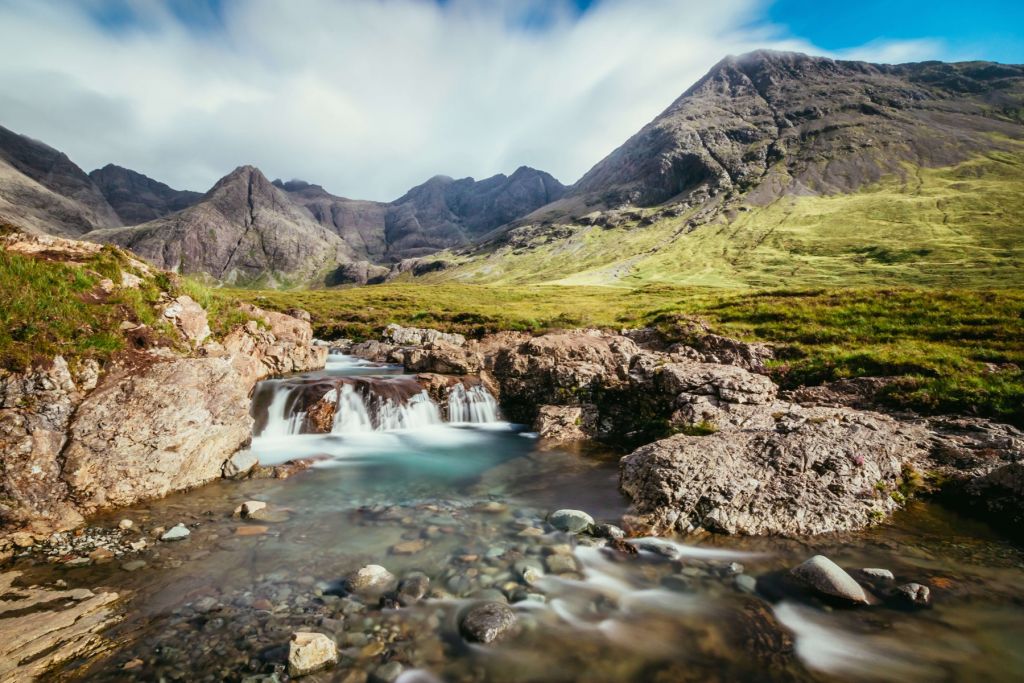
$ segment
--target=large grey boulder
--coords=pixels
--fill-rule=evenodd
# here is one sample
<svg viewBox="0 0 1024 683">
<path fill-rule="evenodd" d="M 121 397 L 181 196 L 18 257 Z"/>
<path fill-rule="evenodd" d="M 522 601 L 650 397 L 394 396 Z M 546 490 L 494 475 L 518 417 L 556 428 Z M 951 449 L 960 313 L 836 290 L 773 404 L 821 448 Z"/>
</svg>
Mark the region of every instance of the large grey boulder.
<svg viewBox="0 0 1024 683">
<path fill-rule="evenodd" d="M 706 436 L 677 435 L 637 449 L 620 461 L 621 489 L 633 500 L 633 523 L 653 530 L 688 533 L 701 530 L 737 534 L 812 534 L 864 528 L 884 518 L 900 506 L 888 492 L 896 488 L 904 463 L 923 456 L 924 431 L 918 426 L 905 425 L 883 415 L 842 409 L 821 409 L 814 414 L 778 415 L 775 430 L 727 430 Z"/>
<path fill-rule="evenodd" d="M 818 593 L 826 597 L 835 598 L 852 603 L 865 604 L 869 602 L 864 589 L 844 570 L 828 558 L 822 555 L 816 555 L 790 571 L 791 573 L 803 583 Z"/>
</svg>

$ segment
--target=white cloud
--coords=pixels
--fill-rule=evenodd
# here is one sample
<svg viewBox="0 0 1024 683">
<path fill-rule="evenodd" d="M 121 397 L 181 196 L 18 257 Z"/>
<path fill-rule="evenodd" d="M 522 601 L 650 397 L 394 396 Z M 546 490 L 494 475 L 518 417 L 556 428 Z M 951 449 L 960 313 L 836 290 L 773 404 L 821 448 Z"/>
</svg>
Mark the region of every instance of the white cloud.
<svg viewBox="0 0 1024 683">
<path fill-rule="evenodd" d="M 522 0 L 451 0 L 443 6 L 427 0 L 318 0 L 226 2 L 223 32 L 191 31 L 156 3 L 139 0 L 136 9 L 146 15 L 146 28 L 112 32 L 98 27 L 78 5 L 57 0 L 0 0 L 0 124 L 58 147 L 87 170 L 112 161 L 182 188 L 203 190 L 238 164 L 253 163 L 272 177 L 298 177 L 323 184 L 330 191 L 355 198 L 392 199 L 435 173 L 481 178 L 525 164 L 546 170 L 568 184 L 662 110 L 721 57 L 763 47 L 822 52 L 786 36 L 781 28 L 757 24 L 764 0 L 718 0 L 712 4 L 675 0 L 605 0 L 578 18 L 565 0 L 527 2 L 546 7 L 548 21 L 542 29 L 524 29 L 517 20 L 526 5 Z M 941 46 L 920 41 L 864 46 L 856 57 L 891 61 L 934 56 Z"/>
</svg>

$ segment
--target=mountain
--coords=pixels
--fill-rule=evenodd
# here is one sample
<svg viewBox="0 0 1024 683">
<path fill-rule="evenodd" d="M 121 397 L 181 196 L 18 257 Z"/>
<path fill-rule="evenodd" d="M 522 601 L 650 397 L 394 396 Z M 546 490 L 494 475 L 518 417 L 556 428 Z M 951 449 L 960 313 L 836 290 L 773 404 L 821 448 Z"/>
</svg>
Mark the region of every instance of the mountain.
<svg viewBox="0 0 1024 683">
<path fill-rule="evenodd" d="M 478 181 L 471 178 L 455 179 L 445 176 L 436 176 L 389 203 L 354 200 L 332 195 L 319 186 L 300 181 L 275 181 L 275 185 L 289 192 L 293 199 L 307 208 L 321 224 L 333 230 L 366 260 L 381 263 L 429 254 L 445 248 L 463 246 L 480 236 L 562 197 L 566 188 L 548 173 L 522 166 L 510 176 L 500 174 Z"/>
<path fill-rule="evenodd" d="M 187 273 L 205 273 L 219 281 L 231 284 L 273 286 L 296 284 L 322 284 L 329 273 L 340 264 L 354 260 L 353 250 L 336 234 L 314 221 L 307 211 L 293 203 L 287 193 L 275 186 L 257 169 L 251 166 L 241 166 L 223 178 L 193 206 L 138 226 L 94 231 L 85 236 L 89 240 L 120 245 L 164 268 Z"/>
<path fill-rule="evenodd" d="M 89 178 L 93 181 L 120 219 L 120 225 L 134 225 L 147 222 L 193 205 L 202 197 L 202 193 L 175 189 L 135 171 L 112 164 L 89 172 Z"/>
<path fill-rule="evenodd" d="M 985 285 L 1022 279 L 1024 263 L 1024 67 L 981 62 L 884 65 L 826 59 L 801 54 L 760 51 L 722 60 L 655 119 L 591 169 L 558 200 L 509 225 L 453 256 L 455 267 L 428 277 L 494 282 L 640 283 L 654 281 L 735 286 L 773 286 L 839 284 L 851 282 Z"/>
<path fill-rule="evenodd" d="M 824 194 L 853 191 L 903 169 L 905 163 L 926 167 L 948 166 L 994 147 L 993 134 L 1019 138 L 1024 104 L 1024 67 L 987 63 L 950 64 L 931 62 L 893 66 L 834 60 L 800 54 L 762 51 L 724 59 L 653 121 L 590 170 L 571 189 L 570 196 L 600 198 L 607 204 L 629 203 L 648 207 L 693 194 L 759 190 L 752 199 L 765 201 L 786 192 Z"/>
<path fill-rule="evenodd" d="M 99 189 L 90 178 L 64 154 L 40 142 L 0 127 L 0 218 L 36 232 L 75 237 L 94 229 L 119 225 L 120 220 Z"/>
</svg>

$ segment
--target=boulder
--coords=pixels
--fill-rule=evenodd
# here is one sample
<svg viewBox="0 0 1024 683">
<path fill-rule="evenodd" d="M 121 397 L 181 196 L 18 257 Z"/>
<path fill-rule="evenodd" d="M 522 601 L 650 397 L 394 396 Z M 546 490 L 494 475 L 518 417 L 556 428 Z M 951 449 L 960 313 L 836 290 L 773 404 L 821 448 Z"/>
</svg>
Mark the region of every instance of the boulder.
<svg viewBox="0 0 1024 683">
<path fill-rule="evenodd" d="M 548 518 L 549 523 L 557 529 L 566 532 L 575 534 L 582 533 L 592 528 L 595 523 L 594 519 L 588 514 L 579 510 L 565 509 L 561 509 L 550 514 Z"/>
<path fill-rule="evenodd" d="M 186 295 L 181 295 L 163 307 L 162 313 L 165 318 L 172 322 L 174 326 L 184 339 L 194 345 L 199 345 L 209 337 L 211 333 L 205 309 L 190 297 Z"/>
<path fill-rule="evenodd" d="M 918 583 L 911 582 L 897 587 L 895 592 L 898 597 L 904 602 L 915 607 L 927 607 L 930 603 L 930 591 L 929 587 Z"/>
<path fill-rule="evenodd" d="M 868 604 L 868 598 L 862 587 L 844 570 L 828 558 L 822 555 L 816 555 L 793 569 L 791 573 L 804 584 L 822 596 L 857 604 Z"/>
<path fill-rule="evenodd" d="M 68 432 L 68 443 L 64 450 L 64 476 L 79 508 L 89 511 L 111 506 L 121 506 L 204 484 L 222 476 L 224 462 L 249 442 L 252 426 L 248 396 L 250 387 L 235 370 L 229 358 L 181 358 L 155 360 L 142 368 L 121 368 L 105 376 L 98 387 L 78 406 Z"/>
<path fill-rule="evenodd" d="M 514 611 L 506 605 L 498 602 L 486 602 L 471 606 L 461 617 L 459 621 L 459 631 L 467 641 L 487 644 L 505 639 L 515 632 L 518 620 Z"/>
<path fill-rule="evenodd" d="M 538 433 L 540 438 L 551 443 L 567 443 L 589 439 L 596 430 L 597 408 L 592 404 L 566 406 L 546 405 L 541 407 L 534 422 L 534 431 Z"/>
<path fill-rule="evenodd" d="M 394 587 L 396 580 L 395 576 L 382 566 L 373 564 L 362 567 L 348 578 L 349 589 L 353 592 L 371 594 L 384 592 Z"/>
<path fill-rule="evenodd" d="M 751 535 L 770 534 L 799 535 L 858 529 L 875 524 L 900 506 L 890 493 L 899 483 L 904 463 L 923 456 L 924 433 L 919 426 L 903 424 L 879 414 L 840 409 L 819 409 L 812 416 L 802 412 L 777 415 L 774 430 L 728 430 L 704 436 L 678 435 L 649 444 L 624 457 L 620 464 L 620 488 L 632 499 L 633 511 L 630 521 L 633 527 L 658 532 L 675 531 L 685 533 L 704 531 Z"/>
<path fill-rule="evenodd" d="M 331 667 L 337 663 L 337 645 L 326 634 L 300 631 L 293 634 L 289 643 L 288 662 L 288 674 L 293 677 L 301 677 Z"/>
<path fill-rule="evenodd" d="M 259 464 L 258 457 L 255 453 L 250 450 L 241 450 L 232 455 L 224 464 L 222 468 L 222 474 L 224 478 L 233 479 L 239 479 L 243 478 L 247 475 Z"/>
</svg>

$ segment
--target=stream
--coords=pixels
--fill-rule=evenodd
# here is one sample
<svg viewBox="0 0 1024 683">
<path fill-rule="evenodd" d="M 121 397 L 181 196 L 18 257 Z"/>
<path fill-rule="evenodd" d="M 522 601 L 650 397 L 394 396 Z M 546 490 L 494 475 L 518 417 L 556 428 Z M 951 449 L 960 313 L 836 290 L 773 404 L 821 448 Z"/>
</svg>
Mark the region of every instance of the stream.
<svg viewBox="0 0 1024 683">
<path fill-rule="evenodd" d="M 285 681 L 288 639 L 296 629 L 329 633 L 339 645 L 339 665 L 307 681 L 760 681 L 765 680 L 884 681 L 1024 681 L 1024 553 L 983 526 L 930 503 L 915 503 L 883 525 L 862 533 L 803 539 L 713 537 L 697 540 L 630 540 L 638 554 L 602 548 L 605 539 L 554 531 L 545 521 L 551 511 L 566 508 L 583 510 L 600 522 L 618 524 L 629 503 L 617 490 L 619 453 L 600 446 L 544 449 L 528 430 L 502 421 L 496 403 L 483 387 L 454 386 L 443 403 L 434 400 L 400 369 L 333 354 L 323 372 L 264 381 L 253 392 L 254 450 L 264 466 L 315 457 L 313 469 L 287 477 L 226 481 L 102 516 L 93 523 L 112 528 L 127 517 L 141 538 L 153 527 L 184 523 L 192 534 L 178 543 L 152 542 L 141 567 L 123 568 L 130 557 L 74 568 L 23 559 L 17 567 L 42 584 L 59 578 L 72 586 L 104 587 L 129 595 L 124 620 L 105 633 L 118 645 L 98 662 L 72 661 L 61 674 L 90 680 Z M 917 611 L 884 605 L 842 610 L 771 590 L 773 578 L 818 552 L 847 568 L 876 567 L 892 570 L 898 583 L 915 581 L 932 587 L 932 606 Z M 424 599 L 404 606 L 348 594 L 343 579 L 367 564 L 382 565 L 399 579 L 425 574 L 430 587 Z M 508 600 L 518 616 L 518 634 L 491 645 L 469 644 L 459 634 L 459 616 L 474 600 Z M 329 434 L 306 434 L 308 397 L 328 395 L 337 405 Z M 231 512 L 247 499 L 268 503 L 265 519 L 241 520 Z"/>
</svg>

